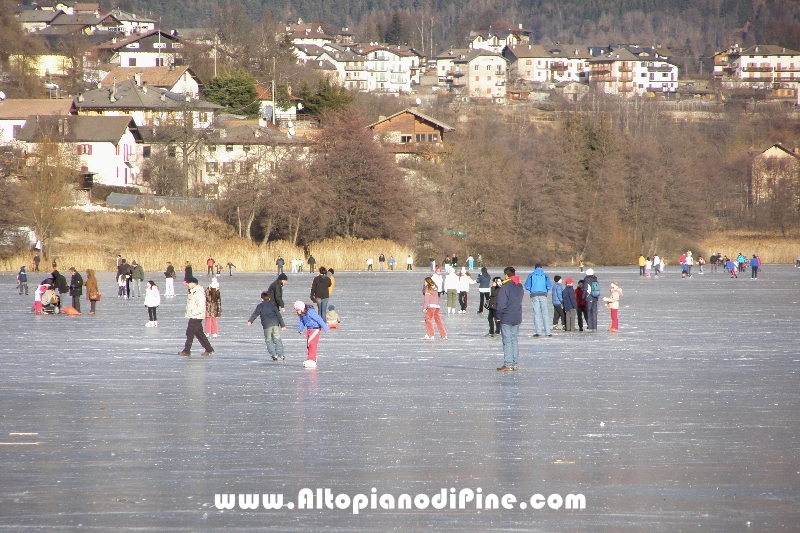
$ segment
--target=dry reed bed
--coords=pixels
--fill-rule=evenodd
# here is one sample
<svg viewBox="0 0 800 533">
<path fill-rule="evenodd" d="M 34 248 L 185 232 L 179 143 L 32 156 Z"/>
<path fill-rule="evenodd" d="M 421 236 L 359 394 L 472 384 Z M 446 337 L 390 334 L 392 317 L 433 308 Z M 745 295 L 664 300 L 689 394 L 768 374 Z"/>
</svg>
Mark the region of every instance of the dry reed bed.
<svg viewBox="0 0 800 533">
<path fill-rule="evenodd" d="M 275 260 L 281 255 L 286 262 L 286 271 L 290 270 L 290 259 L 306 259 L 302 248 L 285 241 L 273 241 L 262 247 L 238 237 L 209 244 L 202 242 L 181 242 L 172 244 L 148 243 L 141 242 L 122 247 L 118 252 L 130 262 L 135 260 L 144 267 L 146 272 L 161 272 L 166 266 L 167 261 L 171 261 L 179 273 L 183 270 L 186 260 L 190 261 L 195 272 L 205 272 L 207 258 L 211 256 L 224 267 L 228 261 L 233 263 L 238 271 L 251 272 L 276 271 Z M 405 268 L 405 257 L 412 253 L 411 249 L 386 240 L 334 239 L 313 243 L 309 248 L 319 267 L 323 265 L 340 270 L 362 270 L 366 268 L 366 257 L 372 257 L 378 269 L 378 256 L 382 251 L 388 260 L 392 254 L 398 260 L 398 268 Z M 58 253 L 47 258 L 39 268 L 44 271 L 50 271 L 49 263 L 55 259 L 62 271 L 74 266 L 80 271 L 92 268 L 98 271 L 110 271 L 115 269 L 117 252 L 101 246 L 59 244 Z M 5 259 L 0 259 L 0 271 L 16 271 L 20 265 L 30 265 L 34 254 L 25 252 Z"/>
<path fill-rule="evenodd" d="M 716 252 L 720 252 L 731 257 L 742 253 L 749 257 L 753 254 L 758 254 L 764 263 L 773 264 L 794 264 L 796 258 L 800 253 L 800 238 L 796 236 L 765 235 L 746 232 L 725 232 L 712 235 L 702 241 L 701 246 L 710 255 Z"/>
</svg>

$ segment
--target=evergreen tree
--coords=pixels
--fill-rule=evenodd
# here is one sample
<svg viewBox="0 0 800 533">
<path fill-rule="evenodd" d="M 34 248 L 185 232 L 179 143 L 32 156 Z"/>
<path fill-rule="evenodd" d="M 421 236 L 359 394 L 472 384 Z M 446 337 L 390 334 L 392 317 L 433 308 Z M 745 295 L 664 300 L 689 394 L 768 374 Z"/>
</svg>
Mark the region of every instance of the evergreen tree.
<svg viewBox="0 0 800 533">
<path fill-rule="evenodd" d="M 392 17 L 392 19 L 385 36 L 386 43 L 398 45 L 403 44 L 403 30 L 401 17 L 399 12 L 395 12 Z"/>
<path fill-rule="evenodd" d="M 204 91 L 207 99 L 212 102 L 226 107 L 229 112 L 236 114 L 255 115 L 259 110 L 259 104 L 253 76 L 242 68 L 229 71 L 224 71 L 218 76 L 209 81 Z"/>
</svg>

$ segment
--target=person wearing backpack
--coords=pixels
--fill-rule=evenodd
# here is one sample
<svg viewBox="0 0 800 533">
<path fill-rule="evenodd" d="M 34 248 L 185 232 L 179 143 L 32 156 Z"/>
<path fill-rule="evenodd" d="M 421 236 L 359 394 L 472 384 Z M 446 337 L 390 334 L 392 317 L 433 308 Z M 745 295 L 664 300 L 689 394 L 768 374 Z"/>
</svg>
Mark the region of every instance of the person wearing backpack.
<svg viewBox="0 0 800 533">
<path fill-rule="evenodd" d="M 25 295 L 28 295 L 28 284 L 26 268 L 25 265 L 21 266 L 17 276 L 17 280 L 19 291 L 19 295 L 23 295 L 23 289 Z"/>
<path fill-rule="evenodd" d="M 586 276 L 584 279 L 584 301 L 586 305 L 587 323 L 587 332 L 597 332 L 598 300 L 600 296 L 600 288 L 598 280 L 594 273 L 593 269 L 589 268 L 586 272 Z"/>
<path fill-rule="evenodd" d="M 530 293 L 530 299 L 534 314 L 534 322 L 535 332 L 534 337 L 540 337 L 543 331 L 548 338 L 552 336 L 549 317 L 547 296 L 553 285 L 550 278 L 543 270 L 541 264 L 537 263 L 533 271 L 527 277 L 523 288 Z"/>
</svg>

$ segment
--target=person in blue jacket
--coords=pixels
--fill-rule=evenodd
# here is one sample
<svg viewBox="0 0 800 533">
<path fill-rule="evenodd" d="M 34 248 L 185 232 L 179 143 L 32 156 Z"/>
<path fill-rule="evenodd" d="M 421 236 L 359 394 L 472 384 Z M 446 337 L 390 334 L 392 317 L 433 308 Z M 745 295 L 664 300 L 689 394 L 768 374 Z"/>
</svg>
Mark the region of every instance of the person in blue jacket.
<svg viewBox="0 0 800 533">
<path fill-rule="evenodd" d="M 503 347 L 504 361 L 503 365 L 497 368 L 498 371 L 516 371 L 517 367 L 519 354 L 518 339 L 519 326 L 522 322 L 522 301 L 524 294 L 524 290 L 515 271 L 514 267 L 509 266 L 504 269 L 504 279 L 497 293 L 495 316 L 500 324 L 500 328 Z"/>
<path fill-rule="evenodd" d="M 550 328 L 547 295 L 552 287 L 552 282 L 550 278 L 543 270 L 541 264 L 536 263 L 534 271 L 527 276 L 524 287 L 530 294 L 530 298 L 534 314 L 534 322 L 535 332 L 534 337 L 540 337 L 544 329 L 545 336 L 552 337 Z"/>
<path fill-rule="evenodd" d="M 307 352 L 307 358 L 303 364 L 304 368 L 317 368 L 317 348 L 320 336 L 320 330 L 328 332 L 329 328 L 324 320 L 316 311 L 313 307 L 307 305 L 302 301 L 296 301 L 294 305 L 294 309 L 299 318 L 298 333 L 302 334 L 304 329 L 306 330 Z"/>
<path fill-rule="evenodd" d="M 552 321 L 553 327 L 552 329 L 557 330 L 559 329 L 559 321 L 562 323 L 561 327 L 566 331 L 566 318 L 565 311 L 563 307 L 563 288 L 561 284 L 561 275 L 555 275 L 553 279 L 554 283 L 552 290 L 552 301 L 554 312 Z"/>
<path fill-rule="evenodd" d="M 751 271 L 751 279 L 758 279 L 758 273 L 760 266 L 760 260 L 754 253 L 750 261 Z"/>
</svg>

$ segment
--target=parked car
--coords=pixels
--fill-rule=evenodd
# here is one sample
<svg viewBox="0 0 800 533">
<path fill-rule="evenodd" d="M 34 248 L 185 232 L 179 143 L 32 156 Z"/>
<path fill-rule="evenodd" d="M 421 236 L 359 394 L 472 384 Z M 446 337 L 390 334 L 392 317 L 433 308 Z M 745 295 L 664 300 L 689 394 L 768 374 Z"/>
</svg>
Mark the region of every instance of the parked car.
<svg viewBox="0 0 800 533">
<path fill-rule="evenodd" d="M 46 89 L 51 90 L 58 90 L 60 89 L 59 85 L 54 83 L 50 81 L 46 81 L 44 85 Z"/>
</svg>

